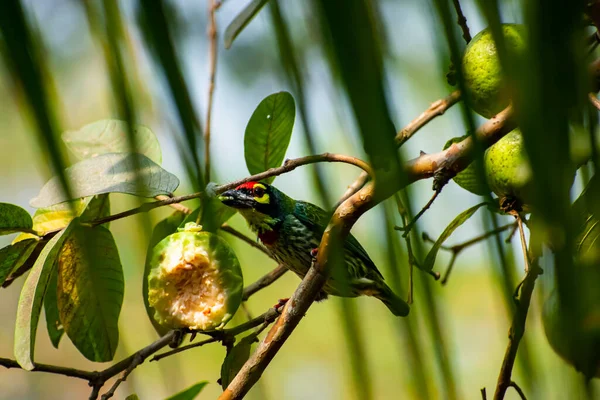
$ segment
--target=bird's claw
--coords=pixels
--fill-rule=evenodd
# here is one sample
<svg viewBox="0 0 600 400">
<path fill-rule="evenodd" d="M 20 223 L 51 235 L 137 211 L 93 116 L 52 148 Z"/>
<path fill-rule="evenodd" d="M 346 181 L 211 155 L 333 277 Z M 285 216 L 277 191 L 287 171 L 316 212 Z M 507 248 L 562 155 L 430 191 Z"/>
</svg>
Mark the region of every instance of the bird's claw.
<svg viewBox="0 0 600 400">
<path fill-rule="evenodd" d="M 315 248 L 310 251 L 310 255 L 314 262 L 316 260 L 318 253 L 318 248 Z"/>
</svg>

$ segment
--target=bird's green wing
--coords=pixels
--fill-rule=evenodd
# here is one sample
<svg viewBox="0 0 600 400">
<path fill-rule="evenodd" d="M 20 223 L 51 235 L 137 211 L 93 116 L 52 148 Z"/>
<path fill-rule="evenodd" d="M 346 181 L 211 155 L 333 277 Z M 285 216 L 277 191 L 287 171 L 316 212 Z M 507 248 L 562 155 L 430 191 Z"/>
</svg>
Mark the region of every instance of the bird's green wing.
<svg viewBox="0 0 600 400">
<path fill-rule="evenodd" d="M 332 214 L 313 204 L 302 201 L 297 201 L 294 211 L 294 216 L 300 220 L 306 227 L 315 233 L 318 237 L 322 236 Z M 383 279 L 382 275 L 368 255 L 365 249 L 360 244 L 353 235 L 349 234 L 345 243 L 345 247 L 362 260 L 367 267 L 375 272 Z"/>
</svg>

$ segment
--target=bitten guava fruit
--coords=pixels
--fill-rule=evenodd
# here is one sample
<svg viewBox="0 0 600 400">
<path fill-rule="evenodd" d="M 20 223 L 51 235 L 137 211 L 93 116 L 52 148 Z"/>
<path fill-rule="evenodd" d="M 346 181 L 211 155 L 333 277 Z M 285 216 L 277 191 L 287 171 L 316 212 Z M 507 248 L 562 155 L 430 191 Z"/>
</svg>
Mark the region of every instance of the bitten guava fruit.
<svg viewBox="0 0 600 400">
<path fill-rule="evenodd" d="M 491 191 L 495 193 L 501 200 L 508 199 L 516 202 L 522 208 L 527 209 L 531 194 L 531 189 L 532 173 L 526 155 L 521 133 L 517 128 L 506 135 L 487 150 L 484 156 L 484 164 L 487 182 Z"/>
<path fill-rule="evenodd" d="M 467 168 L 457 174 L 452 180 L 464 189 L 472 193 L 479 195 L 484 195 L 490 192 L 490 190 L 486 183 L 481 181 L 478 177 L 477 170 L 477 161 L 473 161 Z M 460 142 L 468 137 L 470 135 L 468 134 L 461 137 L 455 137 L 446 142 L 443 149 L 445 150 L 451 146 L 452 144 Z"/>
<path fill-rule="evenodd" d="M 543 325 L 549 344 L 558 355 L 588 378 L 600 377 L 600 270 L 597 265 L 591 266 L 574 265 L 578 272 L 576 299 L 571 299 L 578 303 L 576 310 L 565 305 L 561 307 L 557 291 L 553 292 L 545 302 L 542 317 Z"/>
<path fill-rule="evenodd" d="M 475 36 L 470 42 L 465 51 L 462 61 L 463 74 L 466 88 L 469 93 L 469 104 L 475 112 L 489 119 L 509 105 L 511 96 L 510 89 L 506 83 L 490 28 L 486 28 Z M 502 29 L 506 50 L 511 61 L 519 60 L 526 52 L 525 28 L 521 25 L 515 24 L 503 24 Z"/>
<path fill-rule="evenodd" d="M 153 248 L 150 260 L 151 269 L 148 275 L 148 303 L 154 310 L 154 320 L 161 326 L 169 329 L 182 328 L 205 331 L 223 328 L 236 312 L 242 301 L 243 279 L 239 262 L 235 254 L 227 242 L 215 234 L 201 231 L 201 226 L 189 222 L 178 232 L 167 236 Z"/>
</svg>

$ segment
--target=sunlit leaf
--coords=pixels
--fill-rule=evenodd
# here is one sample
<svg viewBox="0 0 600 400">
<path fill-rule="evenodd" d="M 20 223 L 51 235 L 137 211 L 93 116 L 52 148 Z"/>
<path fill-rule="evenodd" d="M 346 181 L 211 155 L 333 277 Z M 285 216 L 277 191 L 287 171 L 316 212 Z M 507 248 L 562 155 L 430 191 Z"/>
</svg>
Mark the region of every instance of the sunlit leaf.
<svg viewBox="0 0 600 400">
<path fill-rule="evenodd" d="M 252 345 L 256 340 L 256 334 L 251 334 L 244 338 L 230 350 L 228 352 L 221 367 L 221 380 L 220 382 L 223 389 L 227 388 L 248 359 L 249 359 Z"/>
<path fill-rule="evenodd" d="M 90 158 L 107 153 L 129 153 L 130 149 L 127 136 L 128 126 L 125 121 L 108 119 L 94 122 L 84 126 L 78 130 L 64 132 L 61 137 L 69 149 L 80 159 Z M 137 147 L 137 152 L 144 155 L 159 165 L 162 163 L 162 157 L 160 145 L 156 136 L 150 129 L 141 125 L 137 125 L 133 130 Z"/>
<path fill-rule="evenodd" d="M 452 233 L 472 216 L 478 209 L 487 204 L 485 201 L 468 209 L 457 216 L 446 228 L 434 244 L 427 255 L 423 263 L 423 270 L 431 270 L 434 266 L 438 251 L 445 241 L 450 237 Z"/>
<path fill-rule="evenodd" d="M 115 242 L 110 231 L 102 226 L 92 228 L 79 225 L 66 240 L 59 254 L 57 301 L 60 318 L 66 333 L 73 343 L 84 356 L 93 361 L 110 361 L 114 356 L 118 342 L 118 319 L 123 301 L 124 283 L 123 271 Z"/>
<path fill-rule="evenodd" d="M 73 198 L 79 198 L 99 194 L 116 192 L 130 194 L 142 197 L 154 197 L 158 195 L 169 195 L 178 187 L 179 181 L 176 176 L 166 171 L 148 158 L 140 154 L 108 153 L 89 159 L 84 160 L 66 169 L 66 175 L 71 183 Z M 35 207 L 46 207 L 69 200 L 63 192 L 56 176 L 50 180 L 41 190 L 38 196 L 29 203 Z M 140 170 L 136 171 L 136 165 L 140 165 Z"/>
<path fill-rule="evenodd" d="M 235 39 L 241 32 L 251 21 L 269 0 L 252 0 L 234 19 L 227 27 L 224 34 L 224 44 L 226 49 L 229 49 Z"/>
<path fill-rule="evenodd" d="M 284 159 L 286 151 L 290 141 L 295 118 L 295 104 L 293 96 L 287 92 L 278 92 L 268 96 L 260 102 L 251 117 L 245 131 L 244 142 L 245 158 L 248 169 L 251 174 L 256 174 L 281 165 Z M 275 177 L 270 177 L 266 182 L 272 182 Z"/>
<path fill-rule="evenodd" d="M 196 384 L 166 399 L 167 400 L 191 400 L 195 399 L 198 395 L 208 383 L 207 381 L 203 381 Z"/>
<path fill-rule="evenodd" d="M 46 292 L 48 286 L 58 253 L 64 241 L 78 220 L 74 220 L 67 228 L 56 235 L 47 243 L 34 265 L 26 280 L 21 293 L 17 310 L 15 330 L 14 355 L 16 360 L 23 369 L 32 370 L 34 367 L 33 361 L 36 335 L 38 323 L 42 307 L 43 297 Z"/>
<path fill-rule="evenodd" d="M 28 212 L 19 206 L 7 203 L 0 203 L 0 235 L 4 235 L 16 232 L 31 231 L 33 224 L 32 219 Z"/>
<path fill-rule="evenodd" d="M 147 250 L 145 266 L 143 278 L 143 298 L 146 310 L 149 318 L 158 334 L 162 336 L 168 332 L 167 328 L 163 327 L 156 322 L 154 318 L 154 309 L 149 305 L 148 298 L 148 278 L 151 268 L 150 261 L 152 249 L 163 239 L 169 235 L 176 232 L 179 226 L 185 218 L 185 214 L 181 212 L 177 211 L 168 217 L 157 223 L 153 230 Z"/>
<path fill-rule="evenodd" d="M 110 214 L 110 203 L 108 194 L 102 194 L 100 195 L 87 197 L 47 207 L 37 209 L 33 217 L 33 229 L 41 236 L 49 232 L 60 230 L 67 226 L 74 217 L 80 217 L 82 222 L 90 221 Z M 21 234 L 14 239 L 13 243 L 15 243 L 33 236 L 29 234 Z"/>
<path fill-rule="evenodd" d="M 57 277 L 58 275 L 57 266 L 54 266 L 51 275 L 47 290 L 44 299 L 44 308 L 46 320 L 46 324 L 49 337 L 54 347 L 58 348 L 59 343 L 64 333 L 64 329 L 61 324 L 60 319 L 57 301 Z"/>
<path fill-rule="evenodd" d="M 20 267 L 29 257 L 39 242 L 37 239 L 27 239 L 25 240 L 5 247 L 0 250 L 0 285 L 2 285 L 7 277 L 14 271 Z"/>
</svg>

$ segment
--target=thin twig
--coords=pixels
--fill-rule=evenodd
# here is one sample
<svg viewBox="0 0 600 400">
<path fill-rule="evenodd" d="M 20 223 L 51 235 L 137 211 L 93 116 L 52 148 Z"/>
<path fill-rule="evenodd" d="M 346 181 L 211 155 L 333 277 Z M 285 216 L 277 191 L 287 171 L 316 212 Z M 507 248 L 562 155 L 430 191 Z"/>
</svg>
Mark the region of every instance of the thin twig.
<svg viewBox="0 0 600 400">
<path fill-rule="evenodd" d="M 70 368 L 52 365 L 38 363 L 34 363 L 35 367 L 32 371 L 37 372 L 42 372 L 61 375 L 77 378 L 89 381 L 95 380 L 99 372 L 92 372 L 86 371 Z M 0 366 L 10 369 L 10 368 L 23 369 L 15 360 L 4 358 L 0 358 Z"/>
<path fill-rule="evenodd" d="M 395 141 L 398 147 L 400 147 L 422 128 L 435 118 L 442 115 L 451 107 L 461 99 L 461 95 L 460 91 L 456 90 L 446 97 L 433 102 L 427 109 L 398 132 L 395 138 Z M 336 207 L 363 187 L 368 180 L 369 176 L 364 171 L 346 191 L 336 205 Z"/>
<path fill-rule="evenodd" d="M 527 400 L 527 399 L 522 389 L 518 386 L 516 382 L 512 381 L 511 381 L 509 385 L 509 387 L 513 387 L 517 392 L 522 400 Z"/>
<path fill-rule="evenodd" d="M 274 269 L 260 278 L 258 280 L 244 288 L 243 293 L 243 301 L 245 301 L 251 296 L 257 292 L 270 285 L 286 273 L 288 270 L 284 265 L 280 264 Z"/>
<path fill-rule="evenodd" d="M 311 164 L 322 162 L 336 162 L 354 165 L 362 169 L 370 175 L 372 175 L 371 167 L 366 162 L 355 157 L 344 155 L 328 153 L 309 156 L 286 160 L 281 167 L 273 168 L 258 174 L 247 177 L 227 184 L 215 186 L 210 189 L 215 194 L 219 194 L 227 190 L 235 188 L 241 184 L 253 181 L 259 181 L 273 176 L 277 176 L 291 171 L 301 166 Z M 145 203 L 138 207 L 119 213 L 87 222 L 91 226 L 96 226 L 144 212 L 160 207 L 174 204 L 193 199 L 201 198 L 206 192 L 198 192 L 181 196 L 169 197 L 163 200 Z M 54 234 L 58 231 L 46 232 L 46 234 Z"/>
<path fill-rule="evenodd" d="M 486 388 L 484 387 L 480 389 L 481 393 L 482 400 L 487 400 L 487 397 Z"/>
<path fill-rule="evenodd" d="M 402 146 L 406 142 L 423 127 L 435 118 L 442 115 L 451 107 L 461 99 L 461 94 L 459 90 L 456 90 L 444 98 L 436 101 L 431 104 L 427 110 L 426 110 L 413 120 L 396 134 L 395 140 L 398 146 Z"/>
<path fill-rule="evenodd" d="M 436 190 L 431 198 L 427 203 L 408 224 L 406 224 L 402 227 L 395 227 L 396 231 L 397 230 L 403 231 L 403 237 L 407 237 L 414 226 L 418 220 L 431 206 L 435 200 L 441 192 L 441 190 Z"/>
<path fill-rule="evenodd" d="M 272 257 L 271 255 L 265 247 L 257 242 L 257 241 L 250 238 L 229 225 L 225 223 L 219 228 L 223 231 L 226 232 L 239 239 L 270 257 Z"/>
<path fill-rule="evenodd" d="M 511 223 L 477 236 L 462 243 L 451 246 L 443 245 L 439 248 L 452 253 L 451 258 L 445 273 L 441 281 L 442 285 L 446 284 L 455 263 L 457 257 L 464 249 L 476 244 L 490 237 L 501 233 L 509 229 L 509 228 L 518 229 L 518 223 Z M 424 232 L 422 235 L 423 240 L 427 242 L 435 243 L 434 239 Z"/>
<path fill-rule="evenodd" d="M 524 259 L 527 271 L 526 275 L 521 285 L 521 289 L 515 313 L 509 333 L 509 343 L 506 350 L 505 355 L 499 375 L 495 393 L 494 400 L 500 400 L 504 399 L 506 391 L 512 382 L 511 377 L 516 357 L 519 344 L 523 336 L 529 307 L 536 280 L 541 271 L 537 263 L 537 259 L 531 262 L 525 238 L 523 226 L 521 218 L 519 214 L 515 213 L 519 227 L 522 244 L 524 251 Z"/>
<path fill-rule="evenodd" d="M 459 0 L 453 0 L 454 7 L 456 11 L 457 15 L 457 22 L 460 27 L 462 31 L 464 40 L 468 44 L 471 40 L 472 39 L 467 23 L 467 21 L 462 11 L 462 9 Z"/>
<path fill-rule="evenodd" d="M 406 242 L 407 248 L 409 267 L 409 276 L 408 303 L 412 305 L 413 297 L 413 277 L 414 267 L 421 269 L 420 265 L 413 253 L 410 235 L 402 235 Z M 396 193 L 395 198 L 398 212 L 403 220 L 403 227 L 395 227 L 396 230 L 406 230 L 408 225 L 410 225 L 409 220 L 410 217 L 408 209 L 404 205 L 399 195 Z M 440 273 L 430 270 L 422 270 L 431 275 L 437 281 L 440 277 Z"/>
<path fill-rule="evenodd" d="M 205 182 L 210 182 L 210 152 L 211 130 L 211 124 L 213 103 L 215 84 L 215 79 L 217 63 L 217 29 L 215 13 L 219 5 L 215 0 L 209 0 L 209 19 L 210 21 L 208 29 L 209 49 L 209 77 L 208 100 L 204 138 L 205 152 Z"/>
<path fill-rule="evenodd" d="M 157 354 L 149 361 L 151 362 L 158 361 L 166 357 L 188 350 L 192 348 L 200 347 L 210 343 L 218 342 L 220 339 L 216 337 L 212 337 L 202 341 L 177 348 L 163 353 Z"/>
</svg>

